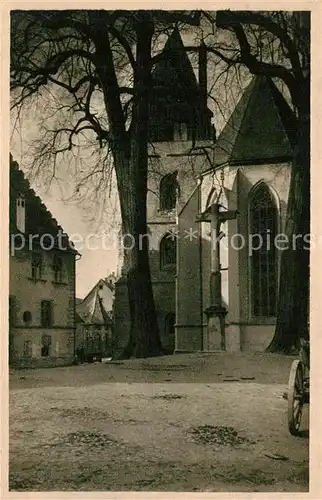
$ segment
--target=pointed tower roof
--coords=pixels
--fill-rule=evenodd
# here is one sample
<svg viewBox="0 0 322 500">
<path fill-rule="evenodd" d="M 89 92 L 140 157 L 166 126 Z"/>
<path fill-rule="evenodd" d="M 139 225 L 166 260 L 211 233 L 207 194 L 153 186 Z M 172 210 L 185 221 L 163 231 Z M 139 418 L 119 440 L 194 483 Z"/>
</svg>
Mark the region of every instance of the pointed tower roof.
<svg viewBox="0 0 322 500">
<path fill-rule="evenodd" d="M 219 137 L 215 147 L 215 161 L 217 166 L 227 163 L 239 165 L 254 163 L 260 163 L 264 161 L 280 161 L 292 158 L 294 146 L 296 142 L 296 120 L 291 109 L 278 89 L 270 78 L 256 75 L 246 89 L 227 123 Z"/>
<path fill-rule="evenodd" d="M 163 52 L 164 57 L 161 58 L 156 64 L 152 72 L 152 77 L 155 85 L 169 88 L 170 92 L 175 90 L 183 92 L 181 95 L 189 96 L 189 93 L 194 92 L 198 92 L 198 85 L 196 77 L 190 61 L 188 57 L 178 29 L 176 27 L 169 37 L 165 45 Z"/>
</svg>

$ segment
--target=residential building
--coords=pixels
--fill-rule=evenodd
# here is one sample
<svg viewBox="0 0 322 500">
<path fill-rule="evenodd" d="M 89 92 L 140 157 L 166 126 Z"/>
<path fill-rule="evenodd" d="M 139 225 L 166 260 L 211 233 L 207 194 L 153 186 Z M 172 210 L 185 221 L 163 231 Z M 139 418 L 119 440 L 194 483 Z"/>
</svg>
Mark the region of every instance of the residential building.
<svg viewBox="0 0 322 500">
<path fill-rule="evenodd" d="M 30 186 L 22 171 L 10 154 L 10 273 L 9 296 L 9 363 L 13 366 L 21 367 L 42 366 L 52 366 L 73 363 L 75 349 L 75 265 L 78 254 L 68 237 Z"/>
</svg>

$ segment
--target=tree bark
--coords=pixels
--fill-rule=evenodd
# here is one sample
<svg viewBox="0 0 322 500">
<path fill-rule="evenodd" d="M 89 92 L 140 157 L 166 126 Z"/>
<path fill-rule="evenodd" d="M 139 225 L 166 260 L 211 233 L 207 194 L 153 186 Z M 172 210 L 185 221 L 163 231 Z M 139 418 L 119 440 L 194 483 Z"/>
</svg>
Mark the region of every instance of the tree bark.
<svg viewBox="0 0 322 500">
<path fill-rule="evenodd" d="M 134 78 L 134 87 L 135 91 L 133 103 L 131 128 L 127 134 L 125 142 L 121 143 L 114 154 L 122 217 L 124 246 L 124 261 L 126 272 L 131 322 L 128 344 L 121 357 L 128 357 L 133 356 L 138 358 L 161 355 L 162 351 L 158 327 L 150 273 L 147 237 L 141 237 L 147 233 L 147 186 L 148 164 L 148 128 L 149 96 L 151 89 L 151 43 L 153 32 L 153 25 L 147 15 L 140 13 L 140 17 L 135 26 L 137 37 L 137 54 Z"/>
<path fill-rule="evenodd" d="M 310 260 L 309 241 L 303 237 L 310 234 L 310 117 L 309 82 L 307 78 L 302 87 L 303 92 L 298 111 L 298 139 L 292 169 L 287 213 L 286 232 L 290 242 L 288 249 L 283 251 L 281 262 L 279 296 L 275 334 L 267 350 L 271 352 L 289 352 L 294 348 L 298 348 L 300 336 L 309 339 L 309 266 Z M 295 236 L 298 237 L 294 243 Z"/>
</svg>

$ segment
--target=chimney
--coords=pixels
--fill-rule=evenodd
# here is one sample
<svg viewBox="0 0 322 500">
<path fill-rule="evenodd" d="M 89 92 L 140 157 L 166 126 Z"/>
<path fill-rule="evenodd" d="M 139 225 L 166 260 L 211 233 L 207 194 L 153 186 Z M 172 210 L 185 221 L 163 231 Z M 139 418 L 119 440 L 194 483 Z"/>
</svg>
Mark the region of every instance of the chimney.
<svg viewBox="0 0 322 500">
<path fill-rule="evenodd" d="M 199 83 L 200 103 L 200 107 L 199 111 L 200 115 L 200 138 L 206 139 L 208 135 L 207 128 L 207 117 L 206 113 L 207 107 L 207 52 L 206 45 L 202 39 L 199 49 Z"/>
<path fill-rule="evenodd" d="M 18 194 L 17 198 L 16 199 L 16 226 L 17 228 L 21 233 L 25 233 L 26 212 L 25 203 L 25 198 L 22 194 Z"/>
</svg>

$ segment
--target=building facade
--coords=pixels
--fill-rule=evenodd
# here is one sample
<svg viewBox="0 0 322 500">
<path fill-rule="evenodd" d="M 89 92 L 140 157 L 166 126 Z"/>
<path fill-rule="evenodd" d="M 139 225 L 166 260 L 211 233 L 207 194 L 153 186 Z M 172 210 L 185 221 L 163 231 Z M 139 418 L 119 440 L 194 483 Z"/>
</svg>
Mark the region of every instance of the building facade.
<svg viewBox="0 0 322 500">
<path fill-rule="evenodd" d="M 9 363 L 15 367 L 48 366 L 68 364 L 73 362 L 75 350 L 75 265 L 77 252 L 62 229 L 32 189 L 15 161 L 10 157 L 10 273 L 9 296 Z"/>
</svg>

